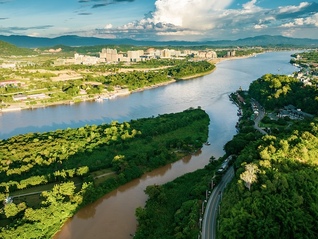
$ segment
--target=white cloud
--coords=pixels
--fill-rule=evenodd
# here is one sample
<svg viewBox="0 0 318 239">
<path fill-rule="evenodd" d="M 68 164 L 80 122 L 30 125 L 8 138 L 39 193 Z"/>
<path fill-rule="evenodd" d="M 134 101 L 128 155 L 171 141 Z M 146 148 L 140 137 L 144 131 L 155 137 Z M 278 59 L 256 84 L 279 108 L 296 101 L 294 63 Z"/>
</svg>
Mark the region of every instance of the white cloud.
<svg viewBox="0 0 318 239">
<path fill-rule="evenodd" d="M 281 26 L 284 28 L 298 27 L 303 26 L 313 26 L 318 27 L 318 13 L 315 13 L 315 14 L 306 18 L 299 18 L 295 19 L 291 22 L 286 23 Z"/>
<path fill-rule="evenodd" d="M 304 22 L 305 22 L 305 24 L 311 25 L 315 25 L 313 26 L 318 27 L 318 13 L 315 13 L 315 14 L 311 16 L 306 18 Z"/>
<path fill-rule="evenodd" d="M 282 35 L 286 37 L 293 37 L 296 31 L 293 29 L 289 29 L 287 30 L 282 32 Z"/>
<path fill-rule="evenodd" d="M 254 29 L 262 29 L 267 28 L 267 26 L 263 24 L 256 24 L 255 26 L 254 24 Z"/>
<path fill-rule="evenodd" d="M 203 32 L 197 31 L 189 31 L 185 30 L 187 31 L 170 32 L 160 32 L 156 35 L 163 36 L 172 36 L 170 35 L 177 36 L 192 35 L 196 36 L 195 35 L 199 36 L 203 35 Z"/>
<path fill-rule="evenodd" d="M 105 27 L 104 33 L 112 33 L 122 37 L 130 37 L 132 35 L 138 39 L 146 38 L 172 40 L 182 40 L 221 39 L 236 39 L 245 36 L 253 36 L 256 32 L 259 34 L 281 34 L 288 36 L 299 33 L 301 27 L 310 26 L 318 26 L 318 13 L 314 14 L 312 12 L 311 3 L 303 2 L 296 6 L 277 7 L 276 9 L 266 9 L 258 6 L 259 0 L 248 0 L 238 8 L 234 9 L 227 8 L 236 1 L 232 0 L 160 0 L 156 0 L 155 5 L 155 10 L 146 15 L 145 18 L 131 22 L 116 28 L 109 28 Z M 102 33 L 101 29 L 98 30 Z"/>
<path fill-rule="evenodd" d="M 251 0 L 251 1 L 246 3 L 242 5 L 244 10 L 247 12 L 255 12 L 261 10 L 261 8 L 256 6 L 255 4 L 257 3 L 257 0 Z"/>
<path fill-rule="evenodd" d="M 110 29 L 113 28 L 112 24 L 106 24 L 104 28 L 106 29 Z"/>
<path fill-rule="evenodd" d="M 171 24 L 183 28 L 190 28 L 207 29 L 213 27 L 213 21 L 214 17 L 229 6 L 234 0 L 181 0 L 158 0 L 154 3 L 156 8 L 153 14 L 153 18 L 148 20 L 155 22 L 155 24 L 160 23 Z"/>
<path fill-rule="evenodd" d="M 311 4 L 307 2 L 301 2 L 298 6 L 294 6 L 294 5 L 289 6 L 279 7 L 279 13 L 292 13 L 297 12 L 304 8 L 309 6 Z"/>
</svg>

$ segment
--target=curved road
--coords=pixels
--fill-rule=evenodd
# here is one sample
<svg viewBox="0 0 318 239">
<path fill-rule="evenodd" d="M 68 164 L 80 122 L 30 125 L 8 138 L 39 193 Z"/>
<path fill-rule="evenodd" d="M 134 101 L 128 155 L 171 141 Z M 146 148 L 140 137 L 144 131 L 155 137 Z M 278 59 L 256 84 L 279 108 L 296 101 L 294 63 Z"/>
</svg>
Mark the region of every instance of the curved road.
<svg viewBox="0 0 318 239">
<path fill-rule="evenodd" d="M 227 185 L 232 179 L 234 176 L 234 170 L 233 166 L 231 166 L 222 178 L 221 182 L 216 186 L 209 198 L 204 215 L 202 226 L 202 239 L 212 239 L 216 238 L 217 217 L 219 212 L 219 204 L 221 200 L 223 191 Z"/>
<path fill-rule="evenodd" d="M 253 102 L 252 100 L 252 104 L 254 103 L 259 112 L 259 113 L 255 119 L 254 118 L 255 125 L 254 123 L 254 128 L 258 130 L 260 132 L 265 135 L 266 134 L 268 133 L 259 127 L 259 122 L 264 118 L 265 114 L 265 110 L 258 102 L 254 100 Z"/>
</svg>

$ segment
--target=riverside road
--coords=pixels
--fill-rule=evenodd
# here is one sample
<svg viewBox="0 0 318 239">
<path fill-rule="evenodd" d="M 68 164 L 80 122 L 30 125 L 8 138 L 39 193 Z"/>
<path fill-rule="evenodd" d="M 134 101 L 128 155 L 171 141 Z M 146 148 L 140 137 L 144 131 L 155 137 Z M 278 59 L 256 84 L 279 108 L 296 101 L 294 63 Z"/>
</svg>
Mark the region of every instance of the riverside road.
<svg viewBox="0 0 318 239">
<path fill-rule="evenodd" d="M 224 190 L 227 185 L 232 179 L 234 176 L 234 169 L 232 165 L 226 172 L 221 181 L 215 188 L 212 192 L 206 206 L 206 209 L 204 215 L 202 226 L 202 239 L 212 239 L 216 238 L 217 218 L 220 209 L 219 205 L 222 198 L 222 195 Z"/>
</svg>

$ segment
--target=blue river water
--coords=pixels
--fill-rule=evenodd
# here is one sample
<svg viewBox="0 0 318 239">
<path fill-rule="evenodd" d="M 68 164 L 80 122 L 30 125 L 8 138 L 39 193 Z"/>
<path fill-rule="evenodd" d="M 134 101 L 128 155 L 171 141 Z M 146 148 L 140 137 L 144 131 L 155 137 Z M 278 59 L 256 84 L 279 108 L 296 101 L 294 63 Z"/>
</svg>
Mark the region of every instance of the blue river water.
<svg viewBox="0 0 318 239">
<path fill-rule="evenodd" d="M 101 102 L 86 102 L 70 105 L 63 105 L 34 109 L 0 113 L 0 139 L 4 139 L 18 134 L 22 134 L 30 132 L 42 132 L 71 127 L 78 127 L 86 125 L 108 123 L 114 120 L 121 122 L 139 118 L 155 116 L 159 114 L 169 113 L 182 111 L 190 107 L 196 107 L 200 106 L 209 113 L 212 122 L 211 127 L 233 127 L 232 122 L 227 123 L 231 109 L 227 95 L 241 87 L 246 90 L 251 82 L 266 73 L 281 74 L 290 74 L 298 69 L 289 64 L 290 56 L 293 52 L 269 52 L 271 53 L 260 54 L 254 57 L 236 60 L 228 60 L 217 64 L 217 68 L 212 74 L 191 80 L 177 82 L 172 84 L 143 91 Z"/>
</svg>

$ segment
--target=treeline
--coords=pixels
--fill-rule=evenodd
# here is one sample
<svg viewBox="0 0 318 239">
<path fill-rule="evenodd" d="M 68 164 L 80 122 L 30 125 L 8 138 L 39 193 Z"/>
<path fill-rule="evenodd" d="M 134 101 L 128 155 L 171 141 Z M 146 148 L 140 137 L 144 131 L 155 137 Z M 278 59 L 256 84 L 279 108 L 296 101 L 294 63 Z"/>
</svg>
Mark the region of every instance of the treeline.
<svg viewBox="0 0 318 239">
<path fill-rule="evenodd" d="M 297 54 L 294 54 L 293 57 L 297 57 L 298 54 L 300 56 L 300 59 L 296 59 L 296 58 L 291 59 L 291 63 L 306 64 L 318 63 L 318 52 L 316 51 L 307 51 L 309 52 L 304 52 Z"/>
<path fill-rule="evenodd" d="M 116 86 L 126 87 L 130 90 L 133 90 L 161 83 L 166 82 L 172 79 L 186 77 L 184 76 L 194 75 L 198 73 L 204 73 L 213 70 L 215 66 L 206 61 L 192 62 L 183 60 L 178 62 L 177 64 L 166 69 L 158 69 L 158 70 L 143 72 L 145 71 L 135 71 L 127 73 L 119 73 L 107 76 L 105 78 L 101 83 L 115 87 Z"/>
<path fill-rule="evenodd" d="M 235 56 L 239 57 L 244 56 L 248 56 L 250 55 L 264 52 L 264 49 L 260 48 L 259 49 L 255 48 L 250 48 L 252 49 L 236 49 L 220 50 L 216 50 L 218 57 L 227 57 L 228 52 L 234 50 L 235 52 Z"/>
<path fill-rule="evenodd" d="M 139 176 L 146 172 L 174 161 L 187 154 L 200 148 L 207 138 L 208 132 L 209 117 L 204 111 L 199 109 L 189 109 L 183 112 L 172 114 L 166 114 L 151 118 L 134 120 L 122 123 L 114 122 L 109 124 L 86 126 L 75 129 L 58 130 L 53 132 L 41 133 L 32 133 L 15 136 L 6 140 L 0 141 L 1 152 L 0 195 L 4 203 L 0 210 L 1 238 L 49 238 L 60 228 L 67 218 L 71 217 L 78 209 L 95 200 L 119 186 Z M 43 191 L 36 199 L 37 203 L 23 195 L 25 188 L 37 190 L 36 185 L 52 185 L 50 189 Z M 96 184 L 92 174 L 101 169 L 107 169 L 114 172 L 102 182 Z"/>
<path fill-rule="evenodd" d="M 318 102 L 317 98 L 318 92 L 316 85 L 305 85 L 297 79 L 290 76 L 280 75 L 266 74 L 252 83 L 249 88 L 249 94 L 268 110 L 272 110 L 284 107 L 291 104 L 298 108 L 307 113 L 316 114 L 318 107 Z"/>
<path fill-rule="evenodd" d="M 261 136 L 251 127 L 245 125 L 242 131 L 237 135 L 225 147 L 226 152 L 235 150 L 238 156 L 235 163 L 236 177 L 224 195 L 221 204 L 221 212 L 219 220 L 219 238 L 315 238 L 318 233 L 317 226 L 318 209 L 317 205 L 318 195 L 318 122 L 317 118 L 312 118 L 285 125 L 285 129 L 278 132 L 272 131 L 269 135 Z M 290 77 L 285 76 L 265 75 L 250 85 L 249 96 L 245 94 L 245 98 L 252 97 L 271 109 L 287 103 L 297 105 L 296 99 L 302 102 L 298 92 L 314 92 L 300 84 Z M 315 105 L 317 94 L 306 93 L 306 100 L 309 105 Z M 251 104 L 246 104 L 245 108 L 251 108 Z M 251 115 L 245 109 L 243 114 Z M 288 90 L 284 94 L 284 86 Z M 310 107 L 302 107 L 309 111 Z M 281 89 L 282 93 L 277 93 Z M 291 102 L 286 101 L 289 98 Z M 276 93 L 277 97 L 273 97 Z"/>
</svg>

